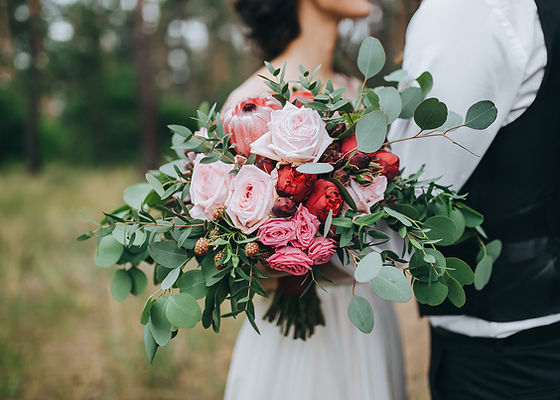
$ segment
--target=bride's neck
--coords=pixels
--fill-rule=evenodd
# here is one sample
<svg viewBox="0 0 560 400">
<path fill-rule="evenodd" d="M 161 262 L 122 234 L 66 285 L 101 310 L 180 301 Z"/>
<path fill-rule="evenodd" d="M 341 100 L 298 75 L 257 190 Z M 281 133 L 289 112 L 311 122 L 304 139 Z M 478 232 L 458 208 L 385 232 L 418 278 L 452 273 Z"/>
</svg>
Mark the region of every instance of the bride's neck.
<svg viewBox="0 0 560 400">
<path fill-rule="evenodd" d="M 286 61 L 287 65 L 286 75 L 291 79 L 295 79 L 299 74 L 299 65 L 303 65 L 308 71 L 313 71 L 317 66 L 321 65 L 318 75 L 323 82 L 334 75 L 333 60 L 336 44 L 338 32 L 338 20 L 334 17 L 317 10 L 312 4 L 312 2 L 302 1 L 298 12 L 299 18 L 300 32 L 299 36 L 290 43 L 284 52 L 277 57 L 272 63 L 276 66 L 282 66 Z"/>
</svg>

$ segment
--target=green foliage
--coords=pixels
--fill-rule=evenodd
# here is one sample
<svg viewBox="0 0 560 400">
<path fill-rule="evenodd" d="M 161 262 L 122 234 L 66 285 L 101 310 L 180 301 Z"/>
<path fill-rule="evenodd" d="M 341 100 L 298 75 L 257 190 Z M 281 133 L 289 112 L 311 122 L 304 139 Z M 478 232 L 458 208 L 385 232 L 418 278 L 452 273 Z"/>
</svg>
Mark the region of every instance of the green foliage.
<svg viewBox="0 0 560 400">
<path fill-rule="evenodd" d="M 364 333 L 369 333 L 373 330 L 374 320 L 374 316 L 372 308 L 369 302 L 364 298 L 359 296 L 353 295 L 348 307 L 348 315 L 350 319 L 358 329 Z"/>
</svg>

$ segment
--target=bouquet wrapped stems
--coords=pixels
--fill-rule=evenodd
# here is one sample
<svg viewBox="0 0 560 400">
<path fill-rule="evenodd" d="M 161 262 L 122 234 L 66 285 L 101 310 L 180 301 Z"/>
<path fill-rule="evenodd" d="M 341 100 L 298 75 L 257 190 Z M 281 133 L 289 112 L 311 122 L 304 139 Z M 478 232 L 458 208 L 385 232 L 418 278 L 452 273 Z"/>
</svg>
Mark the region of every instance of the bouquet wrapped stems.
<svg viewBox="0 0 560 400">
<path fill-rule="evenodd" d="M 294 276 L 282 277 L 278 279 L 278 287 L 275 293 L 271 304 L 263 319 L 272 322 L 276 321 L 282 332 L 286 336 L 290 335 L 290 331 L 293 327 L 293 338 L 305 340 L 314 334 L 316 325 L 325 326 L 325 321 L 317 291 L 315 281 L 311 280 L 309 276 Z"/>
</svg>

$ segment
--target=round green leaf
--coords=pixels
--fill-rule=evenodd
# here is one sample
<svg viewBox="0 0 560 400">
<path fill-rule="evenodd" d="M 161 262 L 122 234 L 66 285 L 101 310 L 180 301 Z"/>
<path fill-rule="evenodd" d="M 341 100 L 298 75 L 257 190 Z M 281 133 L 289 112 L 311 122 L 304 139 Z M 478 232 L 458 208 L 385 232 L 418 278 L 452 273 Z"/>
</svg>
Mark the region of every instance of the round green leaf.
<svg viewBox="0 0 560 400">
<path fill-rule="evenodd" d="M 454 279 L 450 278 L 447 282 L 448 286 L 448 298 L 452 304 L 459 308 L 465 304 L 466 300 L 466 296 L 464 291 L 461 285 Z"/>
<path fill-rule="evenodd" d="M 452 128 L 457 127 L 463 124 L 463 120 L 462 116 L 452 111 L 448 111 L 448 115 L 446 120 L 444 124 L 439 128 L 438 127 L 438 131 L 442 131 L 442 132 Z"/>
<path fill-rule="evenodd" d="M 133 246 L 141 247 L 144 242 L 146 237 L 145 233 L 143 229 L 139 229 L 138 226 L 119 224 L 114 229 L 112 233 L 113 237 L 120 243 L 126 247 Z"/>
<path fill-rule="evenodd" d="M 189 270 L 177 281 L 177 285 L 180 289 L 181 293 L 187 293 L 191 295 L 196 299 L 204 298 L 207 294 L 208 290 L 206 286 L 206 281 L 203 272 L 200 270 Z"/>
<path fill-rule="evenodd" d="M 499 257 L 501 253 L 502 249 L 502 242 L 499 240 L 493 240 L 485 245 L 486 247 L 486 254 L 487 254 L 492 257 L 493 261 L 496 261 Z M 477 262 L 481 260 L 483 258 L 484 254 L 483 250 L 481 249 L 478 254 L 477 257 Z"/>
<path fill-rule="evenodd" d="M 408 74 L 406 70 L 402 69 L 398 69 L 383 77 L 385 78 L 383 79 L 388 82 L 399 82 L 407 78 Z"/>
<path fill-rule="evenodd" d="M 176 160 L 171 162 L 170 162 L 163 165 L 159 168 L 159 171 L 166 175 L 170 176 L 177 179 L 179 178 L 179 176 L 176 171 L 175 167 L 177 167 L 182 173 L 186 172 L 185 167 L 184 169 L 185 162 L 182 160 Z M 178 150 L 176 151 L 184 153 L 184 150 Z"/>
<path fill-rule="evenodd" d="M 169 298 L 166 305 L 165 312 L 168 321 L 175 326 L 181 328 L 192 328 L 201 320 L 202 314 L 200 307 L 194 297 L 187 293 L 180 293 L 170 297 Z"/>
<path fill-rule="evenodd" d="M 100 267 L 109 268 L 116 264 L 119 260 L 124 250 L 123 245 L 118 242 L 112 235 L 108 235 L 101 238 L 98 244 L 94 258 L 95 264 Z"/>
<path fill-rule="evenodd" d="M 358 150 L 366 153 L 370 153 L 379 150 L 385 141 L 387 132 L 387 115 L 379 110 L 375 110 L 361 117 L 356 124 L 356 137 Z"/>
<path fill-rule="evenodd" d="M 377 95 L 379 99 L 380 108 L 387 116 L 387 121 L 389 125 L 396 120 L 400 114 L 402 109 L 402 102 L 401 97 L 398 91 L 393 87 L 378 87 L 373 90 Z"/>
<path fill-rule="evenodd" d="M 450 257 L 446 258 L 447 266 L 447 272 L 456 280 L 462 285 L 471 285 L 474 281 L 474 274 L 469 265 L 459 258 Z"/>
<path fill-rule="evenodd" d="M 369 333 L 372 331 L 374 323 L 374 317 L 372 308 L 369 302 L 365 298 L 358 296 L 353 296 L 349 304 L 348 309 L 348 315 L 350 319 L 353 323 L 361 332 L 365 333 Z"/>
<path fill-rule="evenodd" d="M 484 288 L 490 279 L 493 267 L 493 258 L 489 255 L 485 255 L 480 261 L 477 265 L 475 270 L 474 277 L 474 284 L 476 289 L 480 290 Z"/>
<path fill-rule="evenodd" d="M 171 288 L 178 278 L 181 271 L 181 267 L 177 267 L 177 268 L 171 270 L 166 276 L 163 280 L 161 284 L 161 289 L 164 290 Z"/>
<path fill-rule="evenodd" d="M 150 363 L 152 363 L 158 348 L 158 346 L 154 339 L 150 330 L 148 326 L 144 326 L 144 341 L 146 354 Z"/>
<path fill-rule="evenodd" d="M 455 208 L 453 209 L 452 209 L 450 217 L 454 223 L 456 228 L 456 232 L 454 238 L 454 242 L 455 242 L 460 239 L 463 235 L 464 231 L 465 231 L 466 223 L 464 216 L 461 211 Z"/>
<path fill-rule="evenodd" d="M 446 216 L 441 215 L 437 215 L 431 217 L 427 219 L 423 225 L 423 228 L 430 229 L 426 234 L 430 240 L 434 240 L 441 239 L 437 244 L 438 245 L 444 246 L 453 244 L 456 240 L 457 228 L 455 224 L 452 219 Z"/>
<path fill-rule="evenodd" d="M 131 293 L 136 296 L 142 294 L 145 289 L 147 285 L 147 278 L 143 271 L 137 268 L 133 267 L 128 272 L 131 278 L 133 283 Z"/>
<path fill-rule="evenodd" d="M 116 271 L 113 275 L 111 282 L 111 292 L 114 299 L 120 302 L 124 300 L 130 292 L 132 288 L 133 284 L 132 278 L 130 276 L 127 271 L 121 269 Z"/>
<path fill-rule="evenodd" d="M 159 264 L 167 268 L 173 269 L 182 265 L 190 258 L 188 252 L 183 249 L 179 249 L 175 241 L 170 240 L 168 241 L 164 241 L 152 243 L 148 248 L 148 251 L 151 257 Z"/>
<path fill-rule="evenodd" d="M 304 174 L 325 174 L 330 172 L 333 171 L 334 167 L 330 164 L 326 163 L 308 163 L 300 165 L 296 169 L 297 171 Z"/>
<path fill-rule="evenodd" d="M 465 120 L 465 125 L 470 128 L 478 130 L 483 130 L 490 126 L 495 120 L 497 116 L 498 111 L 494 104 L 490 101 L 486 100 L 475 103 L 471 106 L 467 112 Z"/>
<path fill-rule="evenodd" d="M 380 273 L 383 266 L 383 262 L 380 254 L 376 252 L 371 252 L 364 257 L 358 264 L 354 273 L 354 277 L 357 282 L 367 282 L 375 278 Z"/>
<path fill-rule="evenodd" d="M 392 209 L 388 207 L 383 207 L 384 211 L 390 216 L 395 218 L 404 225 L 409 227 L 412 226 L 412 222 L 404 215 L 399 212 Z"/>
<path fill-rule="evenodd" d="M 433 78 L 431 74 L 427 71 L 424 71 L 416 80 L 420 86 L 424 97 L 425 96 L 431 91 L 431 90 L 433 86 Z"/>
<path fill-rule="evenodd" d="M 139 184 L 136 184 L 125 189 L 124 192 L 124 202 L 134 209 L 141 210 L 142 206 L 145 199 L 152 190 L 152 186 L 148 183 L 143 183 Z"/>
<path fill-rule="evenodd" d="M 419 303 L 434 306 L 440 305 L 444 301 L 448 294 L 448 287 L 438 281 L 424 282 L 417 280 L 413 283 L 414 294 Z"/>
<path fill-rule="evenodd" d="M 379 40 L 372 37 L 368 37 L 361 44 L 358 55 L 357 64 L 360 71 L 367 80 L 381 71 L 385 63 L 386 59 L 385 51 Z"/>
<path fill-rule="evenodd" d="M 423 98 L 422 89 L 415 87 L 409 87 L 404 90 L 400 93 L 402 104 L 402 109 L 399 117 L 404 119 L 408 119 L 412 117 L 417 106 L 419 105 Z"/>
<path fill-rule="evenodd" d="M 165 313 L 167 297 L 160 297 L 153 303 L 150 312 L 150 319 L 148 323 L 148 326 L 156 343 L 160 346 L 164 346 L 168 343 L 171 338 L 171 324 L 167 319 Z"/>
<path fill-rule="evenodd" d="M 479 225 L 485 220 L 483 215 L 462 203 L 458 203 L 457 206 L 462 212 L 465 219 L 465 223 L 466 227 L 473 228 Z"/>
<path fill-rule="evenodd" d="M 150 312 L 151 308 L 155 301 L 151 298 L 153 297 L 151 295 L 146 301 L 141 313 L 141 317 L 140 321 L 142 325 L 144 325 L 148 324 L 150 317 Z"/>
<path fill-rule="evenodd" d="M 374 291 L 381 298 L 391 301 L 404 302 L 408 301 L 412 297 L 412 292 L 409 283 L 401 270 L 395 267 L 389 266 L 383 266 L 381 271 L 377 277 L 372 280 L 371 284 Z"/>
<path fill-rule="evenodd" d="M 421 102 L 416 108 L 414 114 L 414 119 L 417 125 L 423 130 L 434 129 L 438 128 L 444 124 L 447 118 L 447 106 L 436 98 L 430 98 Z"/>
</svg>

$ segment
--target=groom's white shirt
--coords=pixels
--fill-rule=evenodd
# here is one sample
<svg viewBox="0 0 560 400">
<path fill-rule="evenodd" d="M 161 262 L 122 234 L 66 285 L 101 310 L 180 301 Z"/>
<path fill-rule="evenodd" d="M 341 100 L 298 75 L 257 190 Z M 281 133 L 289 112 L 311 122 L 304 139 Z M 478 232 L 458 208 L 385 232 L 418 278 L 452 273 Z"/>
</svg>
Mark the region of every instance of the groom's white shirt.
<svg viewBox="0 0 560 400">
<path fill-rule="evenodd" d="M 543 34 L 534 0 L 424 0 L 407 28 L 403 67 L 413 79 L 425 71 L 430 71 L 434 78 L 434 85 L 429 97 L 438 97 L 448 105 L 449 109 L 464 116 L 469 106 L 479 100 L 486 99 L 492 100 L 498 108 L 497 121 L 485 131 L 475 131 L 465 128 L 450 134 L 453 138 L 476 154 L 483 156 L 500 128 L 512 122 L 522 114 L 534 100 L 543 78 L 547 57 Z M 406 173 L 416 172 L 422 164 L 426 164 L 425 177 L 443 176 L 440 183 L 453 185 L 455 189 L 460 189 L 475 169 L 480 159 L 446 140 L 436 137 L 396 143 L 391 149 L 400 157 Z M 482 337 L 506 337 L 520 331 L 560 321 L 560 313 L 540 318 L 502 323 L 492 322 L 466 316 L 430 316 L 430 324 L 466 335 Z M 413 120 L 399 120 L 393 123 L 389 136 L 392 140 L 413 135 L 419 131 Z M 530 190 L 530 182 L 519 182 Z"/>
</svg>

